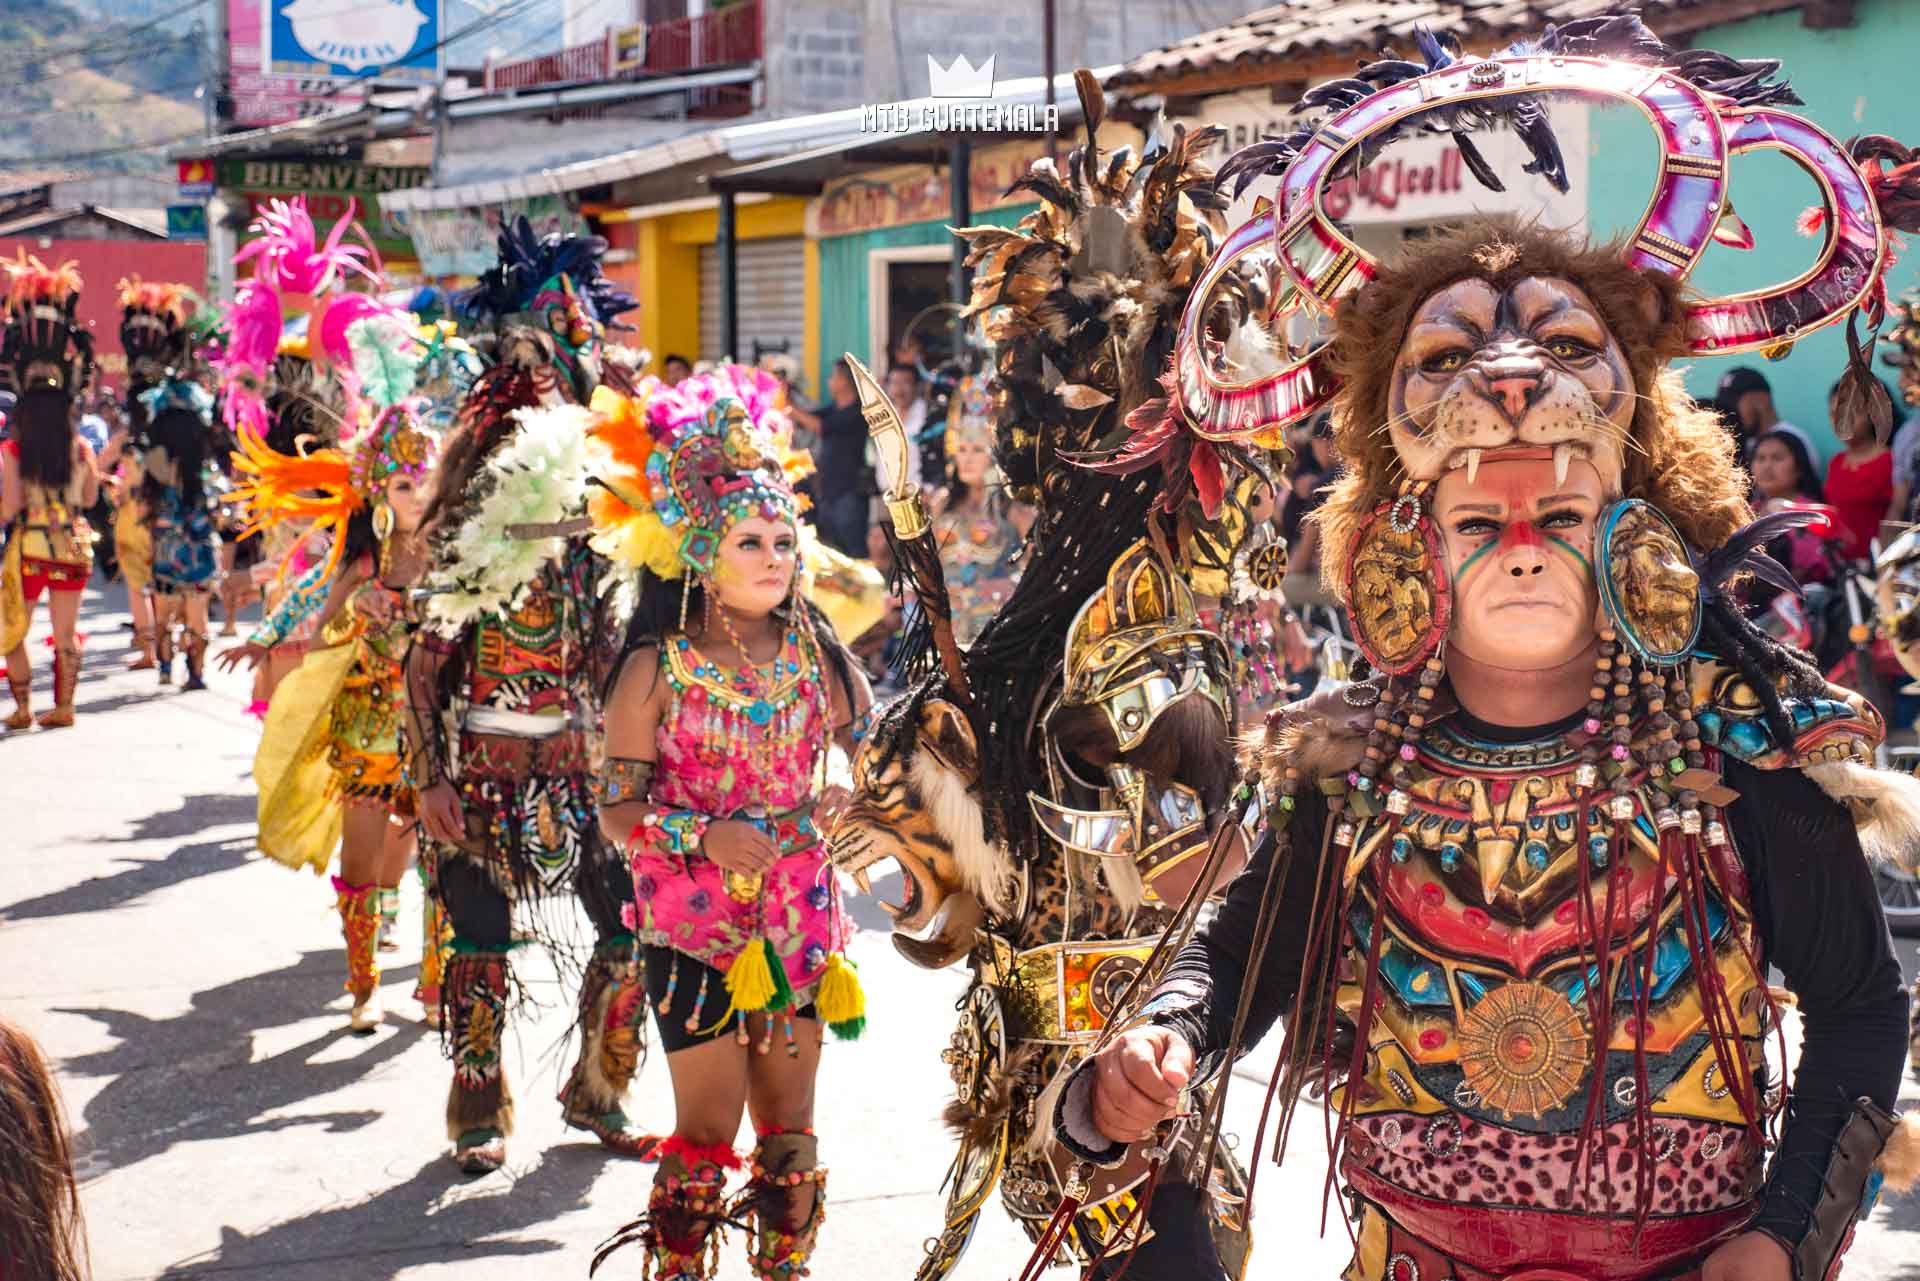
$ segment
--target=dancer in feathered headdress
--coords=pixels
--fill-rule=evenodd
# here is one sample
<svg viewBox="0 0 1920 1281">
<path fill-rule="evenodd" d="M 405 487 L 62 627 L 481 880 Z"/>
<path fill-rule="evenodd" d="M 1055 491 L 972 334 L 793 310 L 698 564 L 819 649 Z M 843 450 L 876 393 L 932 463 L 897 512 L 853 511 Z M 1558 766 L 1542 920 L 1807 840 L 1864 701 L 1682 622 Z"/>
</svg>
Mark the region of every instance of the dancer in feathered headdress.
<svg viewBox="0 0 1920 1281">
<path fill-rule="evenodd" d="M 98 479 L 94 450 L 73 429 L 73 400 L 93 368 L 91 337 L 74 316 L 83 282 L 74 262 L 49 267 L 23 250 L 15 260 L 0 262 L 8 277 L 0 361 L 10 375 L 17 402 L 8 417 L 9 437 L 0 444 L 0 524 L 6 531 L 4 562 L 0 567 L 0 651 L 6 654 L 7 676 L 16 709 L 2 724 L 12 732 L 35 725 L 30 708 L 31 671 L 25 639 L 35 602 L 47 593 L 54 631 L 54 708 L 37 719 L 42 728 L 70 727 L 81 652 L 76 628 L 82 590 L 92 569 L 93 532 L 82 513 L 98 499 Z"/>
<path fill-rule="evenodd" d="M 129 670 L 153 670 L 157 665 L 157 636 L 151 588 L 153 568 L 153 539 L 143 498 L 141 480 L 149 423 L 144 394 L 170 376 L 190 377 L 201 332 L 214 315 L 194 291 L 182 284 L 146 281 L 135 274 L 118 282 L 122 314 L 119 332 L 121 345 L 127 357 L 126 432 L 112 441 L 102 459 L 103 476 L 112 472 L 116 512 L 112 530 L 117 560 L 126 583 L 137 654 L 128 664 Z"/>
<path fill-rule="evenodd" d="M 1119 1265 L 1106 1258 L 1141 1195 L 1147 1162 L 1090 1180 L 1075 1211 L 1052 1219 L 1064 1171 L 1045 1150 L 1044 1089 L 1090 1049 L 1177 905 L 1222 881 L 1249 844 L 1233 800 L 1234 654 L 1200 619 L 1197 596 L 1220 594 L 1268 453 L 1243 432 L 1196 432 L 1166 418 L 1157 375 L 1173 347 L 1181 311 L 1219 244 L 1221 225 L 1203 156 L 1215 133 L 1176 131 L 1141 154 L 1097 145 L 1104 102 L 1089 72 L 1078 76 L 1090 136 L 1061 169 L 1040 161 L 1019 185 L 1042 201 L 1018 226 L 964 228 L 975 273 L 971 308 L 996 346 L 993 374 L 963 396 L 958 423 L 964 443 L 973 416 L 991 420 L 998 469 L 1038 514 L 1024 544 L 1018 583 L 965 651 L 936 536 L 894 459 L 905 444 L 904 426 L 862 367 L 853 365 L 887 485 L 896 556 L 912 583 L 941 665 L 883 714 L 854 763 L 855 797 L 832 834 L 835 863 L 862 884 L 873 866 L 895 858 L 911 888 L 893 915 L 897 949 L 928 969 L 965 961 L 973 973 L 953 1042 L 961 1091 L 947 1111 L 960 1146 L 944 1224 L 917 1273 L 928 1281 L 951 1272 L 994 1193 L 1049 1258 L 1064 1248 L 1105 1277 Z M 1239 1274 L 1248 1248 L 1238 1164 L 1175 1142 L 1135 1277 Z M 1264 304 L 1265 277 L 1251 274 L 1212 317 L 1225 333 Z"/>
<path fill-rule="evenodd" d="M 1789 591 L 1792 579 L 1759 549 L 1810 514 L 1751 515 L 1730 438 L 1681 388 L 1675 359 L 1772 347 L 1830 323 L 1849 324 L 1852 380 L 1873 381 L 1852 319 L 1879 320 L 1895 232 L 1920 230 L 1920 164 L 1890 138 L 1840 142 L 1795 113 L 1776 63 L 1665 45 L 1632 14 L 1574 20 L 1488 58 L 1468 59 L 1418 30 L 1419 60 L 1387 59 L 1309 93 L 1312 121 L 1229 160 L 1224 175 L 1278 183 L 1196 282 L 1167 379 L 1170 422 L 1270 433 L 1328 407 L 1344 468 L 1318 512 L 1324 583 L 1348 610 L 1366 674 L 1270 717 L 1256 773 L 1271 799 L 1271 835 L 1204 931 L 1170 943 L 1047 1118 L 1087 1172 L 1163 1148 L 1196 1081 L 1227 1089 L 1227 1066 L 1285 1020 L 1271 1103 L 1281 1140 L 1303 1089 L 1325 1090 L 1332 1172 L 1356 1245 L 1347 1281 L 1464 1277 L 1829 1279 L 1882 1183 L 1914 1174 L 1920 1119 L 1891 1115 L 1904 1049 L 1904 998 L 1864 852 L 1912 857 L 1920 785 L 1872 767 L 1881 714 L 1745 618 L 1729 583 L 1747 572 Z M 1512 217 L 1475 217 L 1378 262 L 1327 215 L 1326 188 L 1410 133 L 1448 134 L 1483 181 L 1498 182 L 1471 140 L 1484 127 L 1510 126 L 1533 155 L 1527 169 L 1566 189 L 1545 99 L 1564 95 L 1634 107 L 1651 122 L 1662 153 L 1641 224 L 1609 245 Z M 1778 149 L 1818 181 L 1815 265 L 1766 289 L 1714 298 L 1682 289 L 1711 242 L 1753 244 L 1734 211 L 1738 154 Z M 1244 265 L 1287 282 L 1261 333 L 1229 354 L 1208 325 Z M 1783 972 L 1806 1028 L 1788 1102 L 1764 1050 L 1780 1016 L 1768 969 Z M 1288 337 L 1319 329 L 1326 342 L 1303 350 Z M 1217 1106 L 1199 1128 L 1209 1144 L 1220 1131 Z"/>
<path fill-rule="evenodd" d="M 594 924 L 595 949 L 583 975 L 578 1026 L 582 1048 L 561 1097 L 566 1124 L 594 1133 L 612 1152 L 646 1158 L 657 1143 L 631 1127 L 621 1103 L 638 1064 L 645 1024 L 644 995 L 620 908 L 632 891 L 620 852 L 599 837 L 589 785 L 589 745 L 619 634 L 616 601 L 599 587 L 606 566 L 583 538 L 587 481 L 594 469 L 585 404 L 602 372 L 600 337 L 613 312 L 633 306 L 598 274 L 605 243 L 596 238 L 534 237 L 522 221 L 501 238 L 501 261 L 464 302 L 465 316 L 492 323 L 492 332 L 471 337 L 490 364 L 466 395 L 447 443 L 426 521 L 432 546 L 424 621 L 407 660 L 411 776 L 419 792 L 423 855 L 454 926 L 454 953 L 445 979 L 446 1031 L 456 1065 L 446 1110 L 459 1166 L 474 1174 L 499 1168 L 514 1108 L 501 1061 L 516 927 L 540 932 L 550 917 L 571 920 L 576 900 Z"/>
<path fill-rule="evenodd" d="M 255 763 L 262 851 L 282 864 L 324 872 L 338 845 L 341 869 L 334 882 L 346 946 L 351 1030 L 369 1032 L 380 1023 L 378 937 L 412 853 L 413 791 L 403 772 L 404 657 L 418 618 L 410 589 L 427 563 L 420 527 L 438 442 L 423 420 L 424 401 L 407 400 L 384 408 L 364 430 L 340 445 L 282 455 L 244 432 L 235 458 L 236 500 L 245 503 L 252 533 L 291 521 L 327 534 L 332 542 L 318 582 L 302 588 L 322 601 L 311 617 L 320 641 L 275 693 Z M 291 594 L 248 641 L 221 654 L 222 664 L 259 664 L 284 635 L 298 605 Z M 421 976 L 416 994 L 438 1025 L 443 931 L 439 914 L 429 903 Z"/>
<path fill-rule="evenodd" d="M 824 771 L 834 741 L 851 750 L 871 699 L 863 678 L 805 585 L 801 504 L 793 486 L 812 466 L 789 448 L 789 421 L 774 405 L 780 386 L 770 374 L 729 365 L 671 386 L 647 377 L 630 397 L 603 388 L 595 395 L 593 436 L 608 452 L 591 505 L 596 549 L 640 575 L 637 608 L 606 711 L 607 755 L 597 787 L 601 829 L 631 860 L 634 927 L 645 950 L 647 988 L 676 1083 L 676 1133 L 664 1145 L 646 1216 L 622 1229 L 595 1262 L 627 1242 L 641 1242 L 659 1279 L 704 1277 L 723 1221 L 746 1222 L 754 1276 L 804 1271 L 824 1213 L 824 1181 L 810 1110 L 762 1118 L 749 1181 L 729 1210 L 722 1209 L 726 1172 L 741 1163 L 730 1144 L 709 1141 L 738 1129 L 742 1102 L 689 1084 L 716 1075 L 750 1078 L 755 1094 L 811 1099 L 821 1025 L 856 1037 L 866 1022 L 860 984 L 842 953 L 849 933 L 816 818 L 835 804 Z"/>
</svg>

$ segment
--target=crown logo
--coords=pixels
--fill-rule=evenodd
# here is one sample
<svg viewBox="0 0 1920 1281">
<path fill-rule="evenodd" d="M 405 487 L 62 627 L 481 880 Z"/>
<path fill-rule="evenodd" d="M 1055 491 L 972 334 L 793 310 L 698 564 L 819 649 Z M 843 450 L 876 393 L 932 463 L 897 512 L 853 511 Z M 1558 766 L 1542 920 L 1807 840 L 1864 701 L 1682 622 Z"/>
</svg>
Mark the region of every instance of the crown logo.
<svg viewBox="0 0 1920 1281">
<path fill-rule="evenodd" d="M 930 55 L 926 55 L 931 89 L 930 96 L 943 99 L 960 98 L 989 98 L 993 95 L 995 56 L 989 56 L 977 67 L 971 64 L 964 54 L 956 56 L 949 67 L 943 67 Z"/>
</svg>

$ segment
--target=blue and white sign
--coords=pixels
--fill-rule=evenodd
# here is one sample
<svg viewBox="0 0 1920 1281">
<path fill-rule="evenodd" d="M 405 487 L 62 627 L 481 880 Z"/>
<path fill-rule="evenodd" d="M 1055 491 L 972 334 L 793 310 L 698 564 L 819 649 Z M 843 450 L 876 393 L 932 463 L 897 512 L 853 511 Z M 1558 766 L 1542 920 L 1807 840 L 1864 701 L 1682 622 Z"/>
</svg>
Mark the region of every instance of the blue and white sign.
<svg viewBox="0 0 1920 1281">
<path fill-rule="evenodd" d="M 444 21 L 442 0 L 269 0 L 262 8 L 263 74 L 312 80 L 357 78 L 432 83 L 439 79 Z"/>
</svg>

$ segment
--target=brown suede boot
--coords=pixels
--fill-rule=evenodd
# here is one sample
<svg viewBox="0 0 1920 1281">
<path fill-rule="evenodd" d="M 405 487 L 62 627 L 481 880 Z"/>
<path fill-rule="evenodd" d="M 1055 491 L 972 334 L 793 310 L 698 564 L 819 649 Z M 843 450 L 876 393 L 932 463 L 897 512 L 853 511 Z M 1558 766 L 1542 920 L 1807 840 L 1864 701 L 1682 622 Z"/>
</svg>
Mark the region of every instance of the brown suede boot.
<svg viewBox="0 0 1920 1281">
<path fill-rule="evenodd" d="M 54 663 L 55 707 L 39 717 L 36 723 L 43 729 L 70 727 L 74 724 L 74 698 L 81 661 L 81 649 L 77 646 L 56 648 Z"/>
<path fill-rule="evenodd" d="M 369 1034 L 378 1027 L 382 1017 L 378 998 L 380 974 L 376 945 L 380 922 L 377 909 L 378 887 L 371 884 L 354 887 L 336 875 L 333 880 L 345 943 L 348 975 L 344 986 L 353 998 L 349 1027 L 355 1034 Z"/>
<path fill-rule="evenodd" d="M 642 1058 L 647 1010 L 645 993 L 632 937 L 624 934 L 598 946 L 583 978 L 579 1009 L 580 1055 L 559 1097 L 563 1105 L 563 1119 L 569 1127 L 594 1133 L 606 1148 L 621 1155 L 649 1161 L 658 1155 L 660 1138 L 633 1128 L 622 1107 L 623 1098 Z"/>
<path fill-rule="evenodd" d="M 157 665 L 154 628 L 138 629 L 135 634 L 135 643 L 138 653 L 127 661 L 125 670 L 132 671 L 153 670 Z"/>
<path fill-rule="evenodd" d="M 188 630 L 185 634 L 186 643 L 185 648 L 188 677 L 181 689 L 187 692 L 203 690 L 207 688 L 203 678 L 204 658 L 208 643 L 208 636 L 203 632 Z"/>
<path fill-rule="evenodd" d="M 172 625 L 158 627 L 155 641 L 157 661 L 158 681 L 162 686 L 172 684 L 175 649 Z"/>
<path fill-rule="evenodd" d="M 11 731 L 25 730 L 33 727 L 34 719 L 31 710 L 31 677 L 21 679 L 8 675 L 8 685 L 16 706 L 14 711 L 0 725 Z"/>
</svg>

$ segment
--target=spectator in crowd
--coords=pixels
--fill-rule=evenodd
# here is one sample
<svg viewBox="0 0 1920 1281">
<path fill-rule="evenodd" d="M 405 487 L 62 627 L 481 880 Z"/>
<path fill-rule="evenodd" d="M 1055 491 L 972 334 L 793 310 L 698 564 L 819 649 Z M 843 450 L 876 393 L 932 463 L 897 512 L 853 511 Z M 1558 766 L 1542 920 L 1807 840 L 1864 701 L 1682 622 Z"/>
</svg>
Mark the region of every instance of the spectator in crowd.
<svg viewBox="0 0 1920 1281">
<path fill-rule="evenodd" d="M 896 411 L 900 415 L 909 446 L 907 453 L 908 480 L 917 486 L 921 483 L 921 437 L 926 427 L 927 405 L 921 394 L 921 383 L 917 368 L 911 364 L 896 361 L 888 368 L 885 389 Z"/>
<path fill-rule="evenodd" d="M 1333 441 L 1330 419 L 1323 414 L 1313 420 L 1303 448 L 1295 455 L 1280 511 L 1279 528 L 1289 550 L 1289 577 L 1286 592 L 1290 604 L 1321 603 L 1324 599 L 1318 589 L 1318 527 L 1306 518 L 1323 502 L 1325 487 L 1332 481 L 1340 463 Z"/>
<path fill-rule="evenodd" d="M 66 1121 L 54 1082 L 39 1048 L 23 1030 L 0 1015 L 0 1277 L 8 1281 L 83 1281 L 89 1274 L 85 1234 Z"/>
<path fill-rule="evenodd" d="M 1904 358 L 1897 363 L 1898 395 L 1895 401 L 1895 414 L 1906 412 L 1905 420 L 1895 430 L 1890 445 L 1893 456 L 1894 493 L 1888 516 L 1889 521 L 1905 525 L 1914 521 L 1914 498 L 1920 495 L 1920 477 L 1915 474 L 1920 465 L 1920 362 Z"/>
<path fill-rule="evenodd" d="M 1806 448 L 1796 435 L 1774 430 L 1756 441 L 1751 465 L 1756 489 L 1756 508 L 1763 514 L 1796 504 L 1825 503 L 1823 487 Z M 1795 531 L 1769 545 L 1769 551 L 1803 585 L 1832 581 L 1835 570 L 1826 548 L 1835 533 L 1818 526 Z"/>
<path fill-rule="evenodd" d="M 678 354 L 668 354 L 663 362 L 664 380 L 669 386 L 675 386 L 693 374 L 692 362 L 685 356 Z"/>
<path fill-rule="evenodd" d="M 864 483 L 867 430 L 853 379 L 844 359 L 834 363 L 828 378 L 829 402 L 812 413 L 795 406 L 791 415 L 800 426 L 813 433 L 815 473 L 811 480 L 815 528 L 823 541 L 852 557 L 867 555 L 868 501 Z"/>
<path fill-rule="evenodd" d="M 1809 456 L 1817 456 L 1813 440 L 1803 429 L 1780 417 L 1774 404 L 1769 381 L 1757 370 L 1744 365 L 1728 371 L 1720 380 L 1714 402 L 1739 441 L 1741 460 L 1750 464 L 1754 447 L 1759 438 L 1772 431 L 1787 431 L 1799 439 Z"/>
<path fill-rule="evenodd" d="M 1836 382 L 1829 391 L 1828 409 L 1833 432 L 1844 448 L 1830 461 L 1825 486 L 1826 500 L 1837 512 L 1844 555 L 1851 560 L 1866 559 L 1893 500 L 1893 460 L 1891 451 L 1878 441 L 1864 396 L 1850 393 L 1844 380 Z"/>
</svg>

